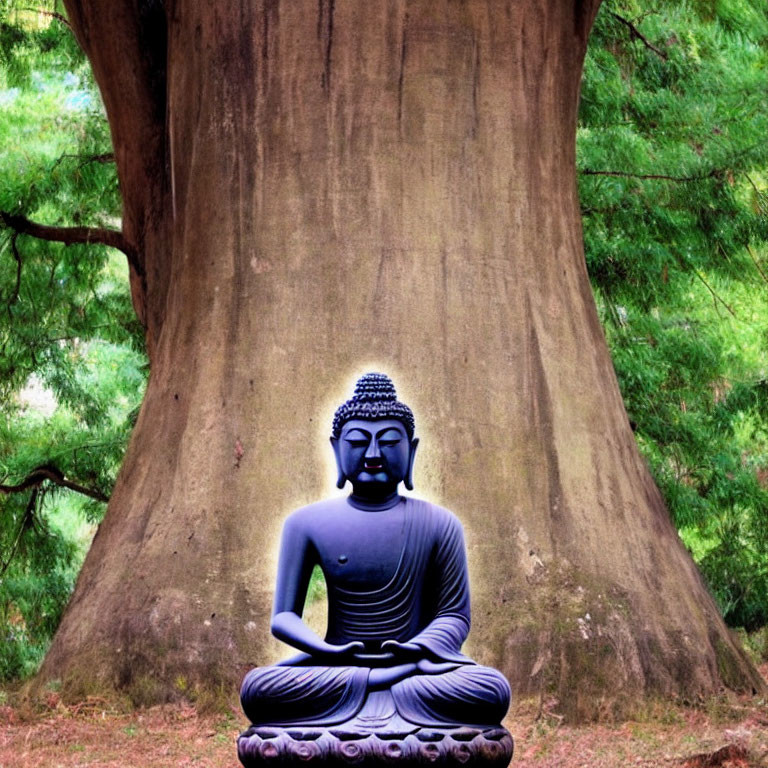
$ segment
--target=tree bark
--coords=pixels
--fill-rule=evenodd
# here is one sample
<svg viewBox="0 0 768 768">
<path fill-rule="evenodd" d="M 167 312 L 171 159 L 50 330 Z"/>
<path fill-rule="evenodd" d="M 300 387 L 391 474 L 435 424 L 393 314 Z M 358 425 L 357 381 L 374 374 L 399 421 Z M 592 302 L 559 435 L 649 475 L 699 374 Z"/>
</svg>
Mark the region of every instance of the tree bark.
<svg viewBox="0 0 768 768">
<path fill-rule="evenodd" d="M 578 718 L 625 713 L 646 694 L 698 698 L 722 689 L 762 689 L 761 680 L 729 633 L 673 526 L 634 443 L 593 301 L 584 261 L 574 163 L 576 118 L 582 61 L 597 0 L 350 0 L 166 3 L 163 36 L 149 68 L 139 3 L 69 0 L 71 20 L 94 65 L 110 120 L 126 210 L 125 236 L 141 253 L 146 282 L 133 287 L 148 329 L 152 368 L 147 395 L 108 509 L 39 679 L 60 678 L 70 695 L 109 685 L 128 691 L 139 703 L 219 690 L 231 696 L 248 667 L 276 660 L 284 650 L 267 637 L 280 523 L 291 509 L 331 493 L 334 477 L 327 439 L 334 407 L 349 395 L 355 376 L 370 369 L 388 372 L 416 414 L 421 443 L 415 493 L 454 509 L 467 528 L 474 614 L 469 653 L 506 673 L 516 695 L 555 695 L 561 711 Z"/>
</svg>

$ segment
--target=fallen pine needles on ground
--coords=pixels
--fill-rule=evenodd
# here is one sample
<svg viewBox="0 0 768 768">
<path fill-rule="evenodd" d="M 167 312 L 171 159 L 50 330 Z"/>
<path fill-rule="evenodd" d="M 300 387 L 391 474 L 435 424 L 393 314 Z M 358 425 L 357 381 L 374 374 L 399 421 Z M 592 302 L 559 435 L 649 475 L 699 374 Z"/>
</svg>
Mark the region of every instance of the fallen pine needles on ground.
<svg viewBox="0 0 768 768">
<path fill-rule="evenodd" d="M 173 768 L 193 765 L 199 768 L 238 768 L 235 738 L 247 725 L 245 718 L 234 710 L 226 714 L 201 714 L 190 704 L 167 705 L 128 712 L 106 699 L 92 696 L 74 705 L 64 705 L 52 691 L 38 710 L 7 704 L 0 707 L 0 768 L 124 768 L 128 765 L 144 768 Z M 609 725 L 572 726 L 545 712 L 536 720 L 536 712 L 515 712 L 506 722 L 517 743 L 512 768 L 768 768 L 768 711 L 765 702 L 742 700 L 738 702 L 718 702 L 696 709 L 666 706 L 650 713 L 645 719 Z"/>
</svg>

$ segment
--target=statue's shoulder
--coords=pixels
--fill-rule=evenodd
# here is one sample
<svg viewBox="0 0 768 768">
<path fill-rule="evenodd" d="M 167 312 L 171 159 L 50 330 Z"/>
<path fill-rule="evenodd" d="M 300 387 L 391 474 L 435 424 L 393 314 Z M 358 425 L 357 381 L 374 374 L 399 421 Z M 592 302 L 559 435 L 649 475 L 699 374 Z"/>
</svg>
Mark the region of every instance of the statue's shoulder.
<svg viewBox="0 0 768 768">
<path fill-rule="evenodd" d="M 429 517 L 432 527 L 443 532 L 453 529 L 463 530 L 463 527 L 458 517 L 451 511 L 444 507 L 429 501 L 407 497 L 408 501 L 413 507 L 415 512 Z"/>
<path fill-rule="evenodd" d="M 306 505 L 295 510 L 289 514 L 285 521 L 285 525 L 303 526 L 317 524 L 317 522 L 336 516 L 345 509 L 347 505 L 344 497 L 326 499 Z"/>
</svg>

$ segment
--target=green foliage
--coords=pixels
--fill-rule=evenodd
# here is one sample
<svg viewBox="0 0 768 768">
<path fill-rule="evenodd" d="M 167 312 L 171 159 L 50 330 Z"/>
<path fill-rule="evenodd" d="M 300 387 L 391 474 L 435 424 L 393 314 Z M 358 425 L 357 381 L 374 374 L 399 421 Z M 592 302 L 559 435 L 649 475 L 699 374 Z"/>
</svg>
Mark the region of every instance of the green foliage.
<svg viewBox="0 0 768 768">
<path fill-rule="evenodd" d="M 85 67 L 84 59 L 73 36 L 69 34 L 62 3 L 57 0 L 36 0 L 32 2 L 25 0 L 0 0 L 0 89 L 25 87 L 44 70 L 51 71 L 54 67 L 62 72 L 71 71 L 76 67 Z"/>
<path fill-rule="evenodd" d="M 21 235 L 6 226 L 0 234 L 0 485 L 19 486 L 38 468 L 46 467 L 101 498 L 109 496 L 144 388 L 146 371 L 142 334 L 129 299 L 125 256 L 98 245 L 66 246 Z M 106 121 L 87 66 L 66 25 L 54 17 L 19 11 L 7 3 L 0 5 L 0 179 L 0 210 L 51 225 L 119 226 L 120 202 Z M 93 531 L 104 512 L 104 502 L 45 481 L 15 493 L 0 494 L 0 680 L 33 673 L 57 625 Z"/>
<path fill-rule="evenodd" d="M 578 141 L 578 160 L 587 263 L 624 398 L 639 443 L 676 522 L 730 623 L 751 628 L 768 623 L 768 374 L 765 361 L 768 350 L 768 231 L 766 67 L 768 60 L 768 7 L 757 0 L 733 0 L 693 4 L 609 0 L 599 13 L 586 63 Z"/>
<path fill-rule="evenodd" d="M 3 507 L 2 547 L 5 556 L 14 555 L 2 563 L 5 568 L 0 586 L 0 679 L 14 678 L 34 672 L 58 623 L 63 608 L 70 593 L 76 573 L 75 567 L 77 550 L 75 543 L 55 528 L 41 515 L 26 511 L 43 502 L 37 495 L 36 504 L 24 507 L 16 497 Z"/>
</svg>

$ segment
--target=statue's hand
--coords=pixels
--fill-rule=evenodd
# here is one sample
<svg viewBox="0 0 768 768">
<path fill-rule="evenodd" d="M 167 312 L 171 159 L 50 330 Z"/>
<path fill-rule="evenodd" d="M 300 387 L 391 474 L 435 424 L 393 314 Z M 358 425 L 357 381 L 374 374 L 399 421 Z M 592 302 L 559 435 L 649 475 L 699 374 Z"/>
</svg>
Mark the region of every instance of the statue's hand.
<svg viewBox="0 0 768 768">
<path fill-rule="evenodd" d="M 416 663 L 417 670 L 423 674 L 434 675 L 441 674 L 452 671 L 462 665 L 449 662 L 437 663 L 433 662 L 426 659 L 422 659 Z"/>
<path fill-rule="evenodd" d="M 412 660 L 416 657 L 424 657 L 425 651 L 419 645 L 407 642 L 403 643 L 395 640 L 387 640 L 382 643 L 381 647 L 383 651 L 391 653 L 397 659 L 407 659 Z"/>
<path fill-rule="evenodd" d="M 364 643 L 360 641 L 354 641 L 341 645 L 334 645 L 326 643 L 323 648 L 323 652 L 328 655 L 335 656 L 341 656 L 352 655 L 365 649 Z"/>
<path fill-rule="evenodd" d="M 273 615 L 271 625 L 274 636 L 292 646 L 312 656 L 323 656 L 328 660 L 351 655 L 355 652 L 364 650 L 364 643 L 360 641 L 354 641 L 340 645 L 331 644 L 322 639 L 304 623 L 299 615 L 292 611 L 282 611 Z"/>
</svg>

